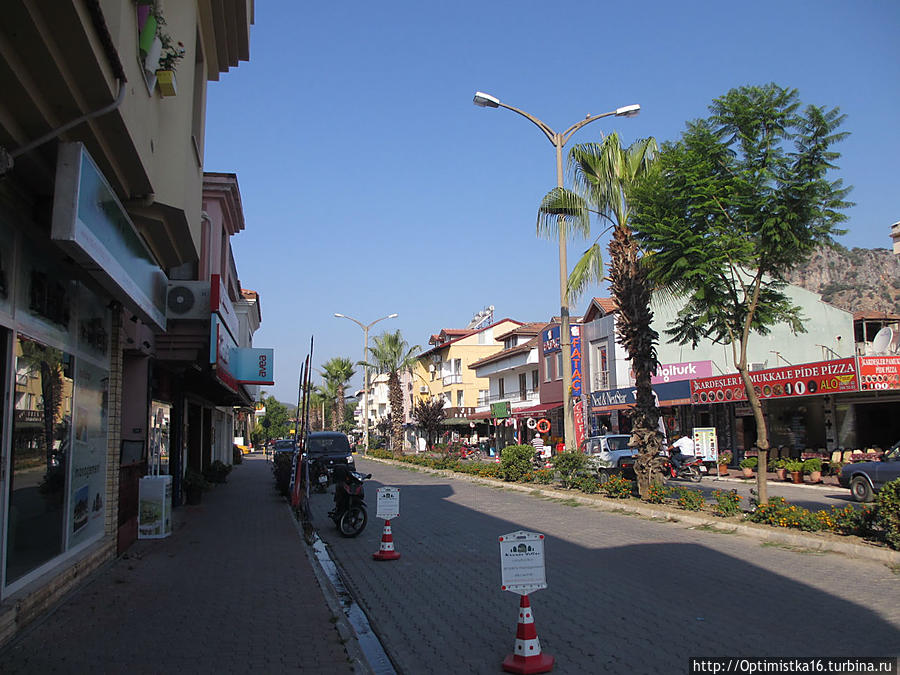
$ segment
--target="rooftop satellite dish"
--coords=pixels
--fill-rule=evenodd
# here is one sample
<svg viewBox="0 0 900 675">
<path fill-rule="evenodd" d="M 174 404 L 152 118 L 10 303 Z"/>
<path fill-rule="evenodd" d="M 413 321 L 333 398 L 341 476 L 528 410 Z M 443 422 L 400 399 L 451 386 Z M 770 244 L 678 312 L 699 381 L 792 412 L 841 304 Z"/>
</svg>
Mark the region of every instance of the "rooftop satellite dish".
<svg viewBox="0 0 900 675">
<path fill-rule="evenodd" d="M 878 331 L 872 342 L 872 349 L 875 354 L 886 354 L 893 345 L 895 345 L 895 332 L 889 327 L 884 327 Z"/>
</svg>

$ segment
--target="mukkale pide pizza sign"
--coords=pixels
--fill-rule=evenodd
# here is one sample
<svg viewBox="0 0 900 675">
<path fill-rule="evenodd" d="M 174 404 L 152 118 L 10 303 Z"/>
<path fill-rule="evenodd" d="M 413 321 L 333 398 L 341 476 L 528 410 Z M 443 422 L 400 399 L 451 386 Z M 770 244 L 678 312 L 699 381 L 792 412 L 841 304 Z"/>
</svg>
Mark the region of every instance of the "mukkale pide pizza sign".
<svg viewBox="0 0 900 675">
<path fill-rule="evenodd" d="M 750 372 L 750 377 L 757 395 L 761 399 L 771 399 L 859 391 L 859 383 L 856 359 L 852 357 L 841 359 Z M 742 380 L 738 374 L 697 379 L 691 381 L 691 401 L 696 404 L 721 403 L 747 400 Z"/>
</svg>

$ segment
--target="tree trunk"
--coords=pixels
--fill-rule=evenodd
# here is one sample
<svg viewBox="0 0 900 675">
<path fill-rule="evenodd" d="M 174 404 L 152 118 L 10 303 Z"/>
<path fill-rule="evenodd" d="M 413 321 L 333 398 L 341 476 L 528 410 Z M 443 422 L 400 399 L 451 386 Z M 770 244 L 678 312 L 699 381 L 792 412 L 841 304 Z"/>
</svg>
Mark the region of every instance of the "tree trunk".
<svg viewBox="0 0 900 675">
<path fill-rule="evenodd" d="M 768 500 L 767 495 L 767 460 L 769 445 L 767 430 L 761 402 L 756 393 L 748 372 L 746 368 L 739 371 L 756 424 L 757 437 L 756 444 L 759 450 L 758 459 L 757 482 L 757 500 L 759 504 L 766 504 Z"/>
<path fill-rule="evenodd" d="M 392 452 L 395 457 L 400 457 L 403 453 L 403 432 L 402 428 L 403 418 L 403 405 L 402 390 L 397 372 L 391 372 L 388 379 L 389 389 L 389 400 L 391 411 L 391 424 Z"/>
</svg>

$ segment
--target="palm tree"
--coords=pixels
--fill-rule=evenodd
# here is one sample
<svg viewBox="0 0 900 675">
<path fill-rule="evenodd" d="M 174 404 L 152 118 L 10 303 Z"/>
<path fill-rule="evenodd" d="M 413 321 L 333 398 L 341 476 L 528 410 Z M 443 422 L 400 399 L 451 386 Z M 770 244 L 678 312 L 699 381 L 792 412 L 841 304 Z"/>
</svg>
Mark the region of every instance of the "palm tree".
<svg viewBox="0 0 900 675">
<path fill-rule="evenodd" d="M 391 415 L 391 440 L 393 453 L 398 456 L 402 454 L 403 446 L 402 426 L 403 416 L 403 397 L 400 382 L 400 371 L 407 371 L 411 372 L 416 362 L 416 355 L 420 350 L 420 346 L 414 346 L 410 348 L 398 329 L 395 333 L 386 332 L 372 340 L 375 346 L 369 348 L 371 363 L 359 363 L 361 365 L 373 368 L 377 374 L 388 374 L 388 392 Z"/>
<path fill-rule="evenodd" d="M 343 400 L 343 388 L 339 387 L 336 381 L 323 379 L 323 383 L 318 387 L 318 391 L 322 398 L 322 404 L 323 418 L 322 416 L 323 429 L 327 426 L 333 430 L 337 430 L 340 420 L 337 414 L 338 402 Z M 330 421 L 328 418 L 330 412 Z"/>
<path fill-rule="evenodd" d="M 623 150 L 617 133 L 611 133 L 600 143 L 577 145 L 570 150 L 569 161 L 575 175 L 573 192 L 558 187 L 544 198 L 539 211 L 538 232 L 551 229 L 561 216 L 571 218 L 576 229 L 588 231 L 591 211 L 610 224 L 614 231 L 609 245 L 610 265 L 610 289 L 619 311 L 617 323 L 618 340 L 631 360 L 636 382 L 636 403 L 633 419 L 632 443 L 641 449 L 635 466 L 641 497 L 647 496 L 662 441 L 658 428 L 659 415 L 651 384 L 651 377 L 658 365 L 656 346 L 659 336 L 652 327 L 653 314 L 650 308 L 652 289 L 641 261 L 642 257 L 629 225 L 628 192 L 648 172 L 657 153 L 657 142 L 652 138 L 639 140 Z M 568 281 L 569 295 L 578 297 L 590 283 L 603 281 L 602 248 L 596 240 L 574 267 Z"/>
<path fill-rule="evenodd" d="M 344 357 L 335 357 L 324 363 L 320 372 L 324 377 L 326 382 L 332 382 L 337 393 L 334 399 L 334 406 L 332 412 L 332 426 L 337 430 L 343 422 L 344 418 L 345 398 L 345 390 L 347 382 L 352 378 L 355 373 L 352 361 Z"/>
</svg>

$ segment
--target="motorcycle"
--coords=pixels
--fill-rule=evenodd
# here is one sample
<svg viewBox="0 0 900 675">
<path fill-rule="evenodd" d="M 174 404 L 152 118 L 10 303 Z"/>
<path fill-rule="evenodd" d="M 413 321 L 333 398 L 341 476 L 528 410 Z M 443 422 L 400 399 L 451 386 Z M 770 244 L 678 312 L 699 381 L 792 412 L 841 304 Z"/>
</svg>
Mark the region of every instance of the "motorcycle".
<svg viewBox="0 0 900 675">
<path fill-rule="evenodd" d="M 371 474 L 363 474 L 353 471 L 345 471 L 342 479 L 335 481 L 335 508 L 328 514 L 337 527 L 340 534 L 347 538 L 355 537 L 363 531 L 367 523 L 367 512 L 364 500 L 364 481 L 371 478 Z"/>
<path fill-rule="evenodd" d="M 320 460 L 313 460 L 310 465 L 310 485 L 316 492 L 325 493 L 332 478 L 332 471 Z"/>
<path fill-rule="evenodd" d="M 702 474 L 706 472 L 706 467 L 703 463 L 702 457 L 691 456 L 687 456 L 678 469 L 676 470 L 669 457 L 665 457 L 665 461 L 662 466 L 665 478 L 685 479 L 694 482 L 701 482 Z"/>
</svg>

